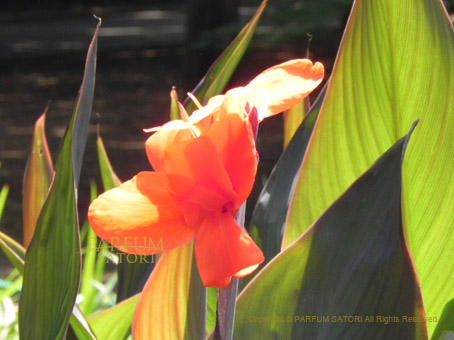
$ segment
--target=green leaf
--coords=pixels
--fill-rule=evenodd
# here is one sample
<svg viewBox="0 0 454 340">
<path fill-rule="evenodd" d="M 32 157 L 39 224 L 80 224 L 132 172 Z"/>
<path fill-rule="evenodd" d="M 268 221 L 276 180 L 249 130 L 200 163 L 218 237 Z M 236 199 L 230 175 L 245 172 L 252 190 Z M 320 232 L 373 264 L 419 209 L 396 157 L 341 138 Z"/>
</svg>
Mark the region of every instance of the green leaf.
<svg viewBox="0 0 454 340">
<path fill-rule="evenodd" d="M 159 260 L 143 290 L 138 304 L 134 321 L 133 336 L 135 340 L 158 339 L 174 340 L 189 339 L 203 339 L 205 332 L 205 318 L 206 292 L 198 274 L 194 255 L 194 241 L 164 253 Z"/>
<path fill-rule="evenodd" d="M 454 95 L 454 32 L 440 0 L 376 1 L 356 0 L 354 5 L 335 64 L 327 94 L 302 165 L 290 210 L 283 245 L 287 246 L 301 235 L 340 194 L 372 164 L 374 160 L 405 134 L 412 122 L 420 117 L 420 125 L 411 140 L 403 168 L 402 216 L 405 234 L 419 278 L 427 316 L 439 318 L 444 308 L 454 297 L 453 263 L 454 253 L 454 234 L 451 229 L 454 224 L 454 187 L 452 175 L 454 171 Z M 439 321 L 427 323 L 430 336 L 439 325 Z M 441 329 L 452 328 L 452 322 Z"/>
<path fill-rule="evenodd" d="M 74 335 L 74 339 L 81 340 L 97 340 L 97 339 L 90 327 L 90 326 L 84 315 L 80 309 L 77 305 L 75 305 L 72 313 L 70 321 L 71 329 Z M 70 336 L 66 337 L 70 340 Z"/>
<path fill-rule="evenodd" d="M 303 121 L 307 113 L 308 113 L 309 107 L 308 105 L 309 101 L 307 97 L 305 100 L 295 105 L 294 107 L 283 113 L 284 128 L 283 129 L 283 143 L 284 149 L 287 147 L 291 140 L 294 135 Z"/>
<path fill-rule="evenodd" d="M 88 321 L 91 327 L 94 331 L 98 340 L 121 340 L 126 338 L 129 334 L 136 306 L 139 299 L 139 295 L 131 297 L 114 306 L 88 318 Z"/>
<path fill-rule="evenodd" d="M 319 96 L 302 123 L 297 130 L 293 138 L 281 156 L 263 189 L 258 199 L 253 213 L 250 231 L 250 235 L 263 251 L 266 260 L 261 264 L 260 268 L 262 268 L 276 255 L 280 252 L 281 248 L 282 240 L 288 209 L 294 188 L 295 183 L 294 179 L 297 175 L 316 121 L 323 101 L 327 86 L 325 86 Z M 249 281 L 253 276 L 243 279 Z"/>
<path fill-rule="evenodd" d="M 105 259 L 98 256 L 98 238 L 89 225 L 87 220 L 85 223 L 83 228 L 88 230 L 85 245 L 83 260 L 80 294 L 84 299 L 80 302 L 80 307 L 84 314 L 91 315 L 95 310 L 95 298 L 97 290 L 93 282 L 100 281 L 101 277 L 96 277 L 96 266 L 97 262 L 105 266 Z M 97 196 L 96 184 L 92 180 L 90 183 L 90 198 L 92 202 Z"/>
<path fill-rule="evenodd" d="M 216 313 L 217 299 L 218 289 L 216 288 L 209 287 L 206 289 L 207 299 L 206 324 L 206 328 L 205 335 L 208 336 L 213 330 L 216 324 Z"/>
<path fill-rule="evenodd" d="M 0 193 L 0 222 L 2 217 L 9 191 L 9 187 L 8 185 L 4 185 L 1 190 Z"/>
<path fill-rule="evenodd" d="M 421 322 L 407 322 L 410 317 L 424 317 L 423 305 L 416 277 L 403 235 L 401 220 L 401 164 L 405 139 L 401 139 L 386 153 L 337 200 L 321 216 L 310 229 L 270 262 L 264 270 L 252 280 L 238 298 L 234 339 L 391 339 L 427 339 L 425 324 Z M 373 316 L 375 320 L 365 318 Z"/>
<path fill-rule="evenodd" d="M 48 196 L 41 210 L 33 237 L 26 255 L 23 286 L 19 307 L 19 332 L 22 340 L 30 339 L 51 340 L 64 338 L 75 302 L 80 279 L 80 252 L 78 220 L 76 202 L 76 190 L 85 142 L 84 137 L 88 128 L 89 117 L 91 113 L 91 100 L 93 96 L 97 40 L 100 24 L 98 24 L 88 52 L 85 73 L 81 88 L 74 112 L 64 137 L 62 147 L 56 163 L 54 179 L 49 190 Z"/>
<path fill-rule="evenodd" d="M 172 87 L 172 89 L 170 93 L 171 102 L 170 117 L 171 120 L 176 120 L 180 119 L 180 111 L 178 102 L 178 98 L 177 94 L 176 89 L 175 87 Z"/>
<path fill-rule="evenodd" d="M 255 14 L 249 22 L 240 32 L 235 38 L 217 59 L 209 69 L 204 77 L 192 92 L 204 106 L 210 98 L 223 92 L 227 84 L 235 70 L 248 47 L 251 40 L 254 34 L 260 18 L 267 4 L 267 0 L 263 0 Z M 186 100 L 185 104 L 188 114 L 190 114 L 197 108 L 190 100 Z"/>
<path fill-rule="evenodd" d="M 5 234 L 0 231 L 0 247 L 5 254 L 9 259 L 11 263 L 20 274 L 23 275 L 24 269 L 25 248 L 21 245 Z M 73 313 L 71 316 L 70 323 L 73 330 L 77 335 L 77 339 L 81 340 L 90 339 L 95 339 L 95 338 L 84 316 L 81 312 L 77 305 L 73 308 Z"/>
<path fill-rule="evenodd" d="M 25 249 L 21 245 L 11 238 L 2 232 L 0 232 L 0 247 L 11 263 L 19 272 L 21 274 L 23 274 L 24 261 L 25 257 Z"/>
<path fill-rule="evenodd" d="M 23 181 L 23 200 L 22 204 L 23 214 L 23 224 L 24 244 L 27 248 L 31 240 L 38 217 L 47 195 L 54 173 L 53 165 L 45 134 L 45 118 L 47 111 L 47 107 L 44 112 L 36 122 L 35 125 L 32 140 L 31 151 L 29 155 Z"/>
<path fill-rule="evenodd" d="M 98 163 L 100 168 L 101 178 L 103 185 L 104 190 L 106 191 L 110 189 L 114 188 L 120 185 L 121 181 L 115 173 L 113 169 L 107 154 L 102 138 L 98 135 L 97 139 L 97 143 Z"/>
</svg>

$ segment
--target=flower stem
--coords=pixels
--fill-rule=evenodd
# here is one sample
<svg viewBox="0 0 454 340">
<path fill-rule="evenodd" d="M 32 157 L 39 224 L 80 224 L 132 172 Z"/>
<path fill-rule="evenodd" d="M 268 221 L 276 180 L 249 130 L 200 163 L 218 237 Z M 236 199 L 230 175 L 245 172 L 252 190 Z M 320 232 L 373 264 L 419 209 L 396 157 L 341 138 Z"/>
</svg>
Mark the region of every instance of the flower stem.
<svg viewBox="0 0 454 340">
<path fill-rule="evenodd" d="M 232 340 L 233 338 L 234 321 L 236 300 L 238 289 L 238 279 L 233 277 L 232 276 L 231 283 L 225 288 L 219 288 L 217 308 L 217 320 L 213 340 Z M 240 208 L 237 215 L 237 222 L 243 229 L 245 219 L 246 201 Z"/>
</svg>

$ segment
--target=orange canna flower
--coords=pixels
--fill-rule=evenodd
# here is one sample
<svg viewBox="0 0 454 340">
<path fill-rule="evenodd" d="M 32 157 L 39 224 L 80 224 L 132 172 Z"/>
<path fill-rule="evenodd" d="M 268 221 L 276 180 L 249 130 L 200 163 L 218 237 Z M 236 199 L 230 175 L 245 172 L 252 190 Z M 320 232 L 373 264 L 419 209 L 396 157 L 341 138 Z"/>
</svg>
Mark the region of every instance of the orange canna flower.
<svg viewBox="0 0 454 340">
<path fill-rule="evenodd" d="M 172 249 L 195 239 L 195 250 L 197 265 L 204 286 L 223 288 L 229 284 L 232 276 L 240 278 L 252 273 L 264 259 L 263 254 L 244 229 L 239 226 L 235 219 L 238 210 L 249 195 L 253 185 L 257 168 L 254 133 L 246 109 L 257 113 L 259 119 L 288 109 L 306 96 L 320 83 L 323 76 L 323 66 L 319 63 L 313 64 L 308 59 L 290 61 L 266 70 L 245 87 L 231 90 L 224 95 L 214 97 L 204 106 L 183 120 L 172 121 L 150 131 L 156 131 L 146 142 L 147 155 L 155 172 L 142 172 L 120 186 L 101 195 L 90 205 L 88 216 L 91 225 L 96 234 L 124 252 L 145 255 L 149 255 Z"/>
</svg>

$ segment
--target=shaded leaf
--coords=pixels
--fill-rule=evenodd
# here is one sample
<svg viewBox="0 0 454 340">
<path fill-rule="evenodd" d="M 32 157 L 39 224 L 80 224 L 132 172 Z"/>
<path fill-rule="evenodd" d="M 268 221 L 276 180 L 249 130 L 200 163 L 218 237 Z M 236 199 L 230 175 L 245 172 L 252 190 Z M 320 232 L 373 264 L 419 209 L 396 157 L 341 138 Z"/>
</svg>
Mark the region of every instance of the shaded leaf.
<svg viewBox="0 0 454 340">
<path fill-rule="evenodd" d="M 451 229 L 454 223 L 454 184 L 452 175 L 454 171 L 454 98 L 452 94 L 454 86 L 454 33 L 449 19 L 440 0 L 376 1 L 356 0 L 354 5 L 334 67 L 326 97 L 304 159 L 289 214 L 283 244 L 283 249 L 300 236 L 339 195 L 372 164 L 374 160 L 405 134 L 414 120 L 420 118 L 420 124 L 411 140 L 403 167 L 402 216 L 405 234 L 421 286 L 427 317 L 440 316 L 447 303 L 454 298 L 454 264 L 454 234 Z M 439 321 L 428 323 L 429 335 L 439 326 Z"/>
<path fill-rule="evenodd" d="M 65 336 L 71 313 L 73 309 L 79 285 L 80 271 L 80 251 L 78 221 L 76 202 L 76 184 L 78 180 L 85 142 L 83 138 L 88 127 L 88 118 L 91 113 L 91 99 L 93 95 L 97 38 L 100 25 L 98 24 L 88 52 L 84 78 L 74 112 L 64 137 L 62 147 L 56 163 L 54 179 L 36 224 L 34 235 L 27 251 L 24 272 L 23 288 L 19 305 L 19 331 L 22 340 L 33 339 L 50 340 L 61 339 Z"/>
<path fill-rule="evenodd" d="M 329 207 L 308 231 L 276 257 L 250 283 L 239 296 L 235 324 L 235 339 L 381 339 L 427 339 L 425 324 L 421 322 L 404 322 L 411 317 L 425 317 L 423 305 L 416 277 L 403 235 L 401 220 L 401 163 L 405 139 L 401 139 L 386 153 L 337 200 Z M 393 316 L 393 321 L 379 318 Z M 367 318 L 373 315 L 374 321 Z M 349 315 L 352 319 L 343 319 Z"/>
</svg>

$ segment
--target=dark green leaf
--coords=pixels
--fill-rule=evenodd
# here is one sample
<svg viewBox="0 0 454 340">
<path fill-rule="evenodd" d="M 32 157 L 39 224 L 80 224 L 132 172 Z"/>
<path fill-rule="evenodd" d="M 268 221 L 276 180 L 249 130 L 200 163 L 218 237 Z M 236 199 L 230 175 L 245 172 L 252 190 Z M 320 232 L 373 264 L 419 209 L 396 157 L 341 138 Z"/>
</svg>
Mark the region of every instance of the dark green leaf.
<svg viewBox="0 0 454 340">
<path fill-rule="evenodd" d="M 295 183 L 294 179 L 297 175 L 299 170 L 323 100 L 327 85 L 326 84 L 320 95 L 312 107 L 293 137 L 273 170 L 257 201 L 253 214 L 250 232 L 251 236 L 260 247 L 264 253 L 265 257 L 265 261 L 260 267 L 264 267 L 271 259 L 281 251 L 282 240 L 288 209 L 293 193 Z"/>
<path fill-rule="evenodd" d="M 308 231 L 277 256 L 250 283 L 238 298 L 234 339 L 378 339 L 427 339 L 427 330 L 424 322 L 410 322 L 410 317 L 424 317 L 423 303 L 416 276 L 403 234 L 401 218 L 401 165 L 405 140 L 401 139 L 387 152 L 336 201 L 322 215 Z"/>
<path fill-rule="evenodd" d="M 79 285 L 80 271 L 80 253 L 79 232 L 76 199 L 76 190 L 85 142 L 84 137 L 88 128 L 89 117 L 91 112 L 91 100 L 93 96 L 95 69 L 95 61 L 98 33 L 100 25 L 98 25 L 88 52 L 84 78 L 74 112 L 64 137 L 62 147 L 56 163 L 54 179 L 49 190 L 48 196 L 41 210 L 36 226 L 35 232 L 27 252 L 24 270 L 23 288 L 19 305 L 19 333 L 22 340 L 47 340 L 64 339 L 74 305 Z"/>
</svg>

